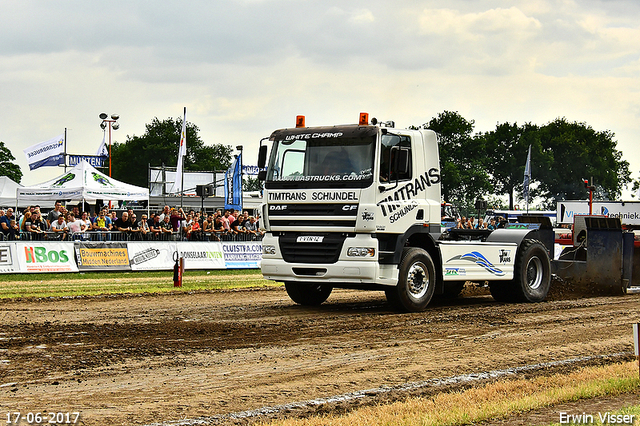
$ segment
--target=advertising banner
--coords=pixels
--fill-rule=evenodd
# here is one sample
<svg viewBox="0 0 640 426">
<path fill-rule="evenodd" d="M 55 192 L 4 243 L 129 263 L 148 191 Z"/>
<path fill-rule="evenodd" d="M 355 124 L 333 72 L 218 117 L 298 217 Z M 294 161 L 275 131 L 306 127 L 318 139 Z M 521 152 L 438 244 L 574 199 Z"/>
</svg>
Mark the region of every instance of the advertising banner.
<svg viewBox="0 0 640 426">
<path fill-rule="evenodd" d="M 131 270 L 128 252 L 127 243 L 108 242 L 75 242 L 75 253 L 79 271 L 102 270 Z"/>
<path fill-rule="evenodd" d="M 615 201 L 594 201 L 592 205 L 592 215 L 601 215 L 613 218 L 620 218 L 622 225 L 640 225 L 640 202 L 636 201 L 617 202 Z M 588 201 L 561 201 L 557 203 L 557 222 L 568 224 L 573 223 L 575 215 L 589 215 L 589 206 Z"/>
<path fill-rule="evenodd" d="M 69 162 L 68 166 L 74 166 L 81 163 L 83 161 L 85 161 L 94 167 L 103 167 L 105 161 L 107 157 L 98 156 L 84 155 L 68 155 Z"/>
<path fill-rule="evenodd" d="M 154 270 L 171 270 L 175 262 L 174 255 L 177 249 L 177 244 L 173 242 L 131 242 L 128 245 L 128 251 L 131 268 L 133 271 Z"/>
<path fill-rule="evenodd" d="M 225 174 L 224 186 L 225 202 L 225 209 L 229 209 L 242 210 L 242 179 L 241 166 L 242 158 L 241 160 L 241 153 L 234 161 L 234 162 Z"/>
<path fill-rule="evenodd" d="M 56 137 L 29 147 L 23 150 L 27 159 L 31 171 L 32 170 L 47 166 L 56 166 L 64 164 L 64 146 L 65 138 L 64 133 Z"/>
<path fill-rule="evenodd" d="M 177 246 L 178 252 L 180 257 L 184 257 L 185 261 L 185 269 L 190 269 L 194 270 L 203 269 L 225 269 L 225 263 L 223 255 L 222 243 L 218 242 L 181 242 Z"/>
<path fill-rule="evenodd" d="M 16 244 L 16 255 L 18 262 L 20 272 L 44 272 L 48 273 L 67 272 L 78 272 L 73 253 L 73 243 L 62 242 L 58 243 L 48 242 L 44 245 L 37 242 L 27 243 L 20 242 Z"/>
<path fill-rule="evenodd" d="M 15 254 L 15 243 L 11 243 L 7 244 L 0 244 L 0 273 L 9 273 L 18 272 L 19 268 Z"/>
<path fill-rule="evenodd" d="M 255 242 L 222 242 L 223 248 L 225 265 L 227 269 L 248 268 L 259 268 L 260 266 L 262 255 L 262 244 L 259 240 Z"/>
</svg>

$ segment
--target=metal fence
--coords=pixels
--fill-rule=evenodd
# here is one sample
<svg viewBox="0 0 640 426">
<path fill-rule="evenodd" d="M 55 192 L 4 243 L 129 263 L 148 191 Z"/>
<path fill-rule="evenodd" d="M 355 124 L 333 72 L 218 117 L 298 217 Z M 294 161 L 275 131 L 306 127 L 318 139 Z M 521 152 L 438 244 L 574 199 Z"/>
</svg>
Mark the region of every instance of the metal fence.
<svg viewBox="0 0 640 426">
<path fill-rule="evenodd" d="M 167 232 L 157 233 L 149 232 L 145 233 L 139 232 L 101 231 L 88 231 L 76 233 L 45 231 L 47 232 L 22 232 L 18 235 L 13 236 L 0 233 L 1 240 L 6 241 L 94 241 L 98 242 L 105 241 L 215 241 L 261 241 L 263 236 L 260 232 L 256 234 L 250 233 L 222 232 L 204 232 L 200 231 L 194 232 L 188 235 L 183 232 Z"/>
</svg>

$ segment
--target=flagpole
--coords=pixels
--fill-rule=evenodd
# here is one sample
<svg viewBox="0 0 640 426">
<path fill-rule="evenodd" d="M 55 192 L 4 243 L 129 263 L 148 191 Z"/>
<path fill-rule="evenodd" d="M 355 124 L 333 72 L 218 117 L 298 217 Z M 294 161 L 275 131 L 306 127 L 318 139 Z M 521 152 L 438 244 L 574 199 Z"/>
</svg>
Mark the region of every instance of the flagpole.
<svg viewBox="0 0 640 426">
<path fill-rule="evenodd" d="M 65 126 L 64 135 L 64 157 L 63 155 L 65 172 L 66 175 L 67 169 L 67 129 Z"/>
<path fill-rule="evenodd" d="M 184 148 L 184 153 L 182 161 L 183 161 L 182 165 L 181 176 L 181 210 L 183 207 L 184 183 L 184 156 L 186 156 L 186 145 Z M 184 135 L 181 134 L 181 146 L 183 142 L 185 145 L 186 143 L 186 105 L 184 108 L 183 121 L 183 125 L 182 127 Z"/>
</svg>

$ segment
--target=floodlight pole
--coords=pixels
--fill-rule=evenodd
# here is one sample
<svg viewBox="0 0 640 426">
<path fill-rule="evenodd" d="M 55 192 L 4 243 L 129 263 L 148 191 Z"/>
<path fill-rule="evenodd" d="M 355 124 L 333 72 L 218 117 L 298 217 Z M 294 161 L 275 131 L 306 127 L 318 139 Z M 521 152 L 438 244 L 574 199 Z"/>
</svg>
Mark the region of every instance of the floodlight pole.
<svg viewBox="0 0 640 426">
<path fill-rule="evenodd" d="M 107 127 L 109 132 L 109 177 L 113 176 L 112 175 L 112 159 L 111 150 L 112 132 L 112 128 L 116 131 L 119 127 L 117 120 L 119 119 L 119 115 L 115 114 L 110 115 L 112 116 L 108 120 L 109 116 L 105 113 L 101 113 L 98 117 L 102 119 L 100 126 L 103 130 Z"/>
</svg>

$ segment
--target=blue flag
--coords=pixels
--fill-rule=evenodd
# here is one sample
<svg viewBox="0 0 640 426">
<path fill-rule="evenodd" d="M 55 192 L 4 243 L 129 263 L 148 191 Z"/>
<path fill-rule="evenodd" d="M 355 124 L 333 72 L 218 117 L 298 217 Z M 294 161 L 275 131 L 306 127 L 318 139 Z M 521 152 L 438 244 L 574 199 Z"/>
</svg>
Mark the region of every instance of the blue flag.
<svg viewBox="0 0 640 426">
<path fill-rule="evenodd" d="M 225 199 L 225 209 L 229 209 L 242 210 L 242 179 L 241 166 L 242 162 L 240 153 L 236 158 L 231 166 L 225 173 L 224 187 Z"/>
</svg>

